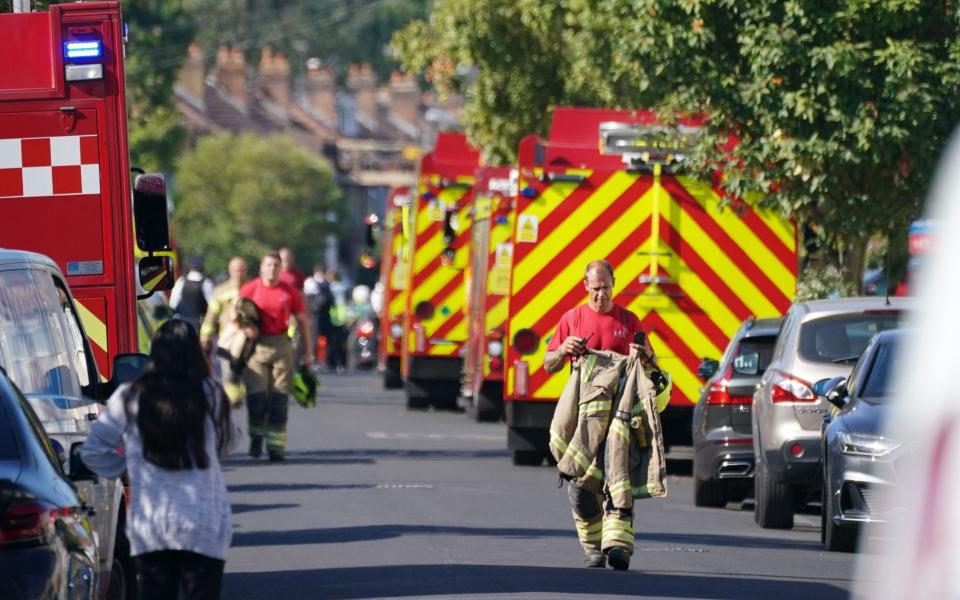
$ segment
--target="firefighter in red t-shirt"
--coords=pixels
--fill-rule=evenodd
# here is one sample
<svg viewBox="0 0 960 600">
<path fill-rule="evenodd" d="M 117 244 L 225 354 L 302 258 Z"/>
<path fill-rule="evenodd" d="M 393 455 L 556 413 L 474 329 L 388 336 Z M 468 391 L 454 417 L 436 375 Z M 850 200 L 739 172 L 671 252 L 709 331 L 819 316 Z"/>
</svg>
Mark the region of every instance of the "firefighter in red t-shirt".
<svg viewBox="0 0 960 600">
<path fill-rule="evenodd" d="M 305 367 L 309 367 L 312 355 L 310 324 L 307 318 L 300 291 L 280 280 L 280 256 L 274 252 L 263 256 L 260 267 L 260 277 L 245 284 L 238 294 L 253 301 L 260 309 L 260 332 L 254 352 L 244 372 L 244 381 L 247 391 L 248 424 L 251 441 L 249 453 L 255 458 L 260 457 L 264 439 L 271 461 L 283 461 L 286 437 L 287 406 L 295 364 L 293 349 L 287 331 L 291 315 L 296 319 L 303 346 L 306 350 L 303 361 Z"/>
<path fill-rule="evenodd" d="M 568 358 L 575 362 L 586 349 L 615 351 L 624 355 L 638 352 L 645 367 L 654 365 L 654 355 L 648 339 L 644 335 L 644 346 L 634 343 L 634 334 L 644 332 L 640 320 L 635 314 L 613 302 L 614 275 L 611 265 L 605 260 L 596 260 L 586 265 L 584 285 L 588 293 L 588 303 L 565 312 L 548 344 L 544 360 L 544 368 L 551 373 L 560 372 Z M 571 482 L 568 488 L 570 502 L 577 531 L 586 553 L 585 564 L 589 567 L 604 568 L 608 559 L 614 568 L 627 569 L 630 555 L 622 548 L 611 548 L 606 556 L 601 550 L 603 520 L 607 498 L 583 489 Z"/>
</svg>

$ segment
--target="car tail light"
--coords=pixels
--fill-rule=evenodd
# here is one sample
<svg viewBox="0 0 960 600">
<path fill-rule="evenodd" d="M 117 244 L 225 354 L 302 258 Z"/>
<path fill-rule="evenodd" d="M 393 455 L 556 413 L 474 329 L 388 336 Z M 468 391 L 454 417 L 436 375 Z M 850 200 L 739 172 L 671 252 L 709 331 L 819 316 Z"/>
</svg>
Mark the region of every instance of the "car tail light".
<svg viewBox="0 0 960 600">
<path fill-rule="evenodd" d="M 798 458 L 803 457 L 805 451 L 803 446 L 799 443 L 795 443 L 790 446 L 790 452 L 793 457 Z"/>
<path fill-rule="evenodd" d="M 779 371 L 773 371 L 771 382 L 771 395 L 773 403 L 792 402 L 816 402 L 818 398 L 811 386 L 808 382 Z"/>
<path fill-rule="evenodd" d="M 59 509 L 46 503 L 33 501 L 16 504 L 0 514 L 0 546 L 7 544 L 46 543 L 54 534 Z"/>
<path fill-rule="evenodd" d="M 706 401 L 706 405 L 751 405 L 753 400 L 752 396 L 730 395 L 728 388 L 730 378 L 733 376 L 733 369 L 731 364 L 721 379 L 710 385 Z"/>
<path fill-rule="evenodd" d="M 492 371 L 498 371 L 502 370 L 502 359 L 498 357 L 491 357 L 489 360 L 489 366 Z"/>
<path fill-rule="evenodd" d="M 539 336 L 531 329 L 520 329 L 515 335 L 513 339 L 514 348 L 522 355 L 534 354 L 539 346 L 540 340 Z"/>
<path fill-rule="evenodd" d="M 368 337 L 373 335 L 374 331 L 374 325 L 372 321 L 365 321 L 358 327 L 358 332 L 360 335 Z"/>
</svg>

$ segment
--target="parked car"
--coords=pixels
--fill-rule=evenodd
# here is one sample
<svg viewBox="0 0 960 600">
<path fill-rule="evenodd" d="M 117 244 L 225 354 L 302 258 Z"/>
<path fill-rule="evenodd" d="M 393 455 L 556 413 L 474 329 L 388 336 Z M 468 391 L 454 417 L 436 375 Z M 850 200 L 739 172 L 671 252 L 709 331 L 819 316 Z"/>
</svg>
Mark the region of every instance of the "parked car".
<svg viewBox="0 0 960 600">
<path fill-rule="evenodd" d="M 820 447 L 822 420 L 829 404 L 812 390 L 813 383 L 821 379 L 847 375 L 875 333 L 897 327 L 903 313 L 912 304 L 908 298 L 859 297 L 794 303 L 789 309 L 777 340 L 772 360 L 754 395 L 752 419 L 756 470 L 754 479 L 755 521 L 763 528 L 792 529 L 795 508 L 817 494 L 820 487 Z"/>
<path fill-rule="evenodd" d="M 106 399 L 112 384 L 102 382 L 74 300 L 61 272 L 52 259 L 36 253 L 0 249 L 0 366 L 25 395 L 48 435 L 63 447 L 67 456 L 74 456 L 101 408 L 98 400 Z M 95 477 L 91 474 L 76 481 L 80 495 L 94 511 L 91 520 L 98 538 L 101 588 L 109 592 L 109 598 L 128 598 L 135 590 L 132 563 L 124 530 L 125 507 L 124 486 L 120 480 Z M 118 363 L 127 357 L 119 355 Z M 117 374 L 124 370 L 115 368 Z"/>
<path fill-rule="evenodd" d="M 48 437 L 26 399 L 0 369 L 0 597 L 7 599 L 75 598 L 79 600 L 92 600 L 98 596 L 98 552 L 94 531 L 90 521 L 91 509 L 80 498 L 76 490 L 64 473 L 55 445 Z"/>
<path fill-rule="evenodd" d="M 728 501 L 742 500 L 751 491 L 754 466 L 751 417 L 753 394 L 771 359 L 776 338 L 783 318 L 757 319 L 751 318 L 745 321 L 731 339 L 720 361 L 705 359 L 698 371 L 698 376 L 707 381 L 694 410 L 692 423 L 694 492 L 694 505 L 704 507 L 724 507 Z"/>
<path fill-rule="evenodd" d="M 882 486 L 895 485 L 899 480 L 896 466 L 897 460 L 907 452 L 899 443 L 882 435 L 891 383 L 891 375 L 897 364 L 900 341 L 905 334 L 902 330 L 882 332 L 876 335 L 863 353 L 849 377 L 839 377 L 818 381 L 813 388 L 839 410 L 838 416 L 825 415 L 822 449 L 823 463 L 821 539 L 826 550 L 849 552 L 855 551 L 859 527 L 866 523 L 887 521 L 896 511 L 896 507 L 881 509 L 876 506 L 876 497 Z"/>
</svg>

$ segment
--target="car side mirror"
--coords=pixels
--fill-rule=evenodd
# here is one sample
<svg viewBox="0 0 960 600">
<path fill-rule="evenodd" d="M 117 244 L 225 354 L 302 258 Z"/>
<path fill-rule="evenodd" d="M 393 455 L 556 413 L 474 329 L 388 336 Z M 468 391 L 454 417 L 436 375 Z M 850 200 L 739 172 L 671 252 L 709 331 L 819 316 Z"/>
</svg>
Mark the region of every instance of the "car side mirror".
<svg viewBox="0 0 960 600">
<path fill-rule="evenodd" d="M 705 381 L 711 378 L 716 373 L 719 368 L 719 361 L 712 359 L 704 358 L 697 370 L 697 375 L 701 380 Z"/>
<path fill-rule="evenodd" d="M 80 453 L 83 442 L 77 442 L 71 445 L 69 465 L 69 477 L 73 482 L 84 481 L 88 481 L 97 482 L 98 477 L 83 461 Z"/>
<path fill-rule="evenodd" d="M 65 450 L 62 444 L 57 440 L 53 438 L 49 438 L 54 451 L 61 466 L 66 464 L 66 459 L 67 461 Z"/>
<path fill-rule="evenodd" d="M 833 378 L 819 380 L 814 384 L 813 389 L 816 394 L 823 397 L 829 402 L 838 408 L 842 409 L 846 406 L 849 395 L 847 388 L 847 378 L 838 376 Z"/>
<path fill-rule="evenodd" d="M 149 360 L 147 355 L 139 353 L 129 353 L 127 354 L 119 354 L 114 357 L 113 366 L 113 370 L 111 379 L 114 389 L 121 384 L 133 381 L 145 368 Z"/>
</svg>

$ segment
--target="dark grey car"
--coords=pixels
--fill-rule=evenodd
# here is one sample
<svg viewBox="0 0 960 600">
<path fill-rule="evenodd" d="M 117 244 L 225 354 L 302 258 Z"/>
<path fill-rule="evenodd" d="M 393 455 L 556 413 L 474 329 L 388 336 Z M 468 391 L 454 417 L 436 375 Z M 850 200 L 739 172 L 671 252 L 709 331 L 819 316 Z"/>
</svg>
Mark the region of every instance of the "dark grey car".
<svg viewBox="0 0 960 600">
<path fill-rule="evenodd" d="M 751 407 L 755 388 L 770 362 L 777 335 L 783 318 L 759 319 L 750 318 L 742 324 L 730 341 L 720 361 L 705 359 L 697 373 L 706 382 L 693 413 L 692 434 L 694 457 L 694 502 L 696 506 L 722 507 L 729 501 L 742 500 L 752 488 L 754 461 L 752 442 Z"/>
<path fill-rule="evenodd" d="M 897 484 L 896 462 L 906 451 L 899 443 L 883 436 L 883 429 L 892 374 L 897 361 L 897 348 L 905 334 L 898 329 L 877 334 L 863 353 L 849 377 L 822 380 L 815 385 L 815 391 L 823 393 L 829 402 L 839 409 L 839 414 L 825 417 L 826 424 L 823 437 L 823 477 L 821 538 L 827 550 L 851 552 L 855 549 L 858 529 L 864 523 L 884 521 L 892 516 L 889 512 L 877 510 L 876 499 L 880 488 Z"/>
</svg>

